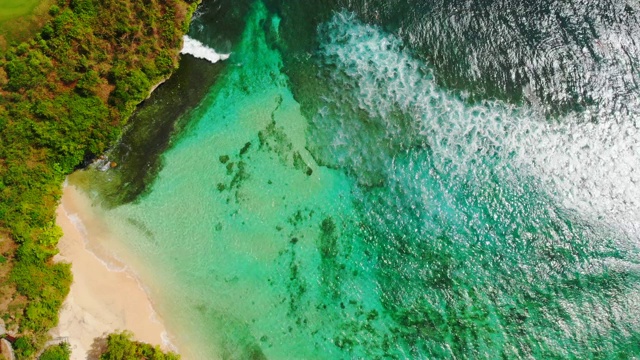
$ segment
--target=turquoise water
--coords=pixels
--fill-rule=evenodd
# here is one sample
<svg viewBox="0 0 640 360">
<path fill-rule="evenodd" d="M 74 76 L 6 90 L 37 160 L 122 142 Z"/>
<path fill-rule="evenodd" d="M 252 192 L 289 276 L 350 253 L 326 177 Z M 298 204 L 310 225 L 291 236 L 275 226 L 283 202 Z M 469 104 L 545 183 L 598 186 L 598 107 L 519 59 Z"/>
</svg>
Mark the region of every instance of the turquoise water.
<svg viewBox="0 0 640 360">
<path fill-rule="evenodd" d="M 640 136 L 630 102 L 626 113 L 610 109 L 597 122 L 589 119 L 612 101 L 607 97 L 588 110 L 566 111 L 566 101 L 546 109 L 534 96 L 521 103 L 505 96 L 493 98 L 445 87 L 451 80 L 440 80 L 441 64 L 431 65 L 408 39 L 345 6 L 325 15 L 314 28 L 300 28 L 300 37 L 312 36 L 308 44 L 291 42 L 291 8 L 258 2 L 248 7 L 243 29 L 231 48 L 232 54 L 219 77 L 164 153 L 162 169 L 142 198 L 107 210 L 106 220 L 129 253 L 145 262 L 138 270 L 179 343 L 189 344 L 188 354 L 195 359 L 488 358 L 627 358 L 640 355 L 638 236 L 638 143 Z"/>
</svg>

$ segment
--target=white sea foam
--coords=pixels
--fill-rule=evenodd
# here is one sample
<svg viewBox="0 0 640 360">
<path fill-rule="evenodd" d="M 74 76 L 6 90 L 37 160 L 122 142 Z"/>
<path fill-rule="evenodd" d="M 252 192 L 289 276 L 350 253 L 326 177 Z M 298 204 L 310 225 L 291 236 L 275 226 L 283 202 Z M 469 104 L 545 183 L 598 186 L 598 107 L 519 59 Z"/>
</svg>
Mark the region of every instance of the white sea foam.
<svg viewBox="0 0 640 360">
<path fill-rule="evenodd" d="M 164 330 L 161 334 L 161 338 L 163 347 L 170 350 L 171 351 L 176 353 L 180 353 L 178 348 L 171 340 L 171 338 L 169 334 L 165 331 Z"/>
<path fill-rule="evenodd" d="M 472 105 L 467 104 L 458 97 L 438 87 L 428 67 L 405 50 L 399 39 L 371 26 L 359 23 L 350 14 L 337 14 L 324 30 L 327 35 L 321 50 L 324 62 L 336 68 L 330 75 L 340 88 L 350 88 L 354 91 L 350 99 L 326 99 L 313 120 L 316 124 L 326 121 L 339 122 L 343 131 L 328 134 L 334 140 L 324 142 L 341 148 L 335 151 L 338 161 L 355 162 L 347 166 L 366 166 L 381 157 L 374 151 L 367 152 L 360 133 L 364 128 L 358 119 L 338 109 L 347 104 L 368 114 L 369 121 L 378 123 L 377 129 L 384 129 L 377 140 L 392 143 L 400 141 L 417 142 L 426 140 L 433 153 L 436 167 L 445 172 L 474 172 L 480 182 L 491 172 L 470 170 L 486 158 L 496 162 L 491 165 L 505 176 L 515 172 L 535 177 L 558 203 L 584 217 L 621 229 L 630 237 L 640 240 L 640 133 L 636 121 L 638 108 L 622 114 L 614 109 L 598 109 L 595 123 L 590 113 L 575 113 L 553 121 L 548 120 L 535 108 L 517 107 L 498 101 L 486 101 Z M 399 123 L 398 112 L 409 118 L 408 124 Z"/>
<path fill-rule="evenodd" d="M 199 41 L 190 37 L 186 35 L 182 38 L 184 43 L 181 53 L 185 54 L 189 54 L 197 58 L 204 59 L 212 63 L 225 60 L 229 58 L 230 54 L 221 54 L 217 53 L 213 48 L 208 47 Z"/>
</svg>

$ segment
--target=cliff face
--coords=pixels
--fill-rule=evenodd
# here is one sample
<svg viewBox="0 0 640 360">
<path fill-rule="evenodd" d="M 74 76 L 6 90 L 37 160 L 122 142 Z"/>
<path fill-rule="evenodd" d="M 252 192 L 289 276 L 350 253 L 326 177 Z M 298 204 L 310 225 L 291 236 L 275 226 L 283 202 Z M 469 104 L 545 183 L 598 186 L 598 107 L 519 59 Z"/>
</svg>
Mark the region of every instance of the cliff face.
<svg viewBox="0 0 640 360">
<path fill-rule="evenodd" d="M 69 265 L 51 263 L 61 231 L 55 224 L 55 208 L 61 193 L 60 185 L 66 176 L 84 161 L 101 153 L 119 137 L 121 129 L 137 105 L 147 97 L 152 85 L 169 76 L 176 67 L 183 36 L 197 1 L 179 0 L 60 0 L 49 9 L 51 19 L 32 40 L 10 47 L 0 55 L 0 251 L 0 274 L 4 274 L 1 285 L 0 313 L 4 314 L 9 328 L 16 330 L 24 339 L 16 348 L 17 358 L 30 358 L 46 336 L 46 331 L 57 323 L 57 314 L 71 283 Z"/>
</svg>

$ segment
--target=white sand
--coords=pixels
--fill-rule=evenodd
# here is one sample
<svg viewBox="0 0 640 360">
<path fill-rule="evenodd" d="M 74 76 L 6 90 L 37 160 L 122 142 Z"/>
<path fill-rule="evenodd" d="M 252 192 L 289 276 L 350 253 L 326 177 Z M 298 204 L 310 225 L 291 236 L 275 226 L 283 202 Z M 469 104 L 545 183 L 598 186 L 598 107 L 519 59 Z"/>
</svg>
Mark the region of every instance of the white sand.
<svg viewBox="0 0 640 360">
<path fill-rule="evenodd" d="M 60 253 L 56 259 L 71 262 L 74 280 L 69 295 L 61 309 L 59 326 L 51 331 L 53 337 L 67 337 L 72 349 L 71 359 L 97 359 L 95 347 L 101 343 L 95 340 L 108 333 L 120 330 L 128 330 L 134 333 L 135 339 L 160 346 L 166 350 L 171 348 L 167 335 L 166 329 L 154 311 L 150 299 L 136 278 L 126 270 L 126 266 L 100 252 L 99 239 L 108 236 L 108 231 L 91 206 L 88 199 L 73 186 L 65 186 L 61 203 L 57 210 L 57 224 L 63 229 L 64 235 L 59 242 Z M 109 270 L 115 268 L 119 270 Z"/>
</svg>

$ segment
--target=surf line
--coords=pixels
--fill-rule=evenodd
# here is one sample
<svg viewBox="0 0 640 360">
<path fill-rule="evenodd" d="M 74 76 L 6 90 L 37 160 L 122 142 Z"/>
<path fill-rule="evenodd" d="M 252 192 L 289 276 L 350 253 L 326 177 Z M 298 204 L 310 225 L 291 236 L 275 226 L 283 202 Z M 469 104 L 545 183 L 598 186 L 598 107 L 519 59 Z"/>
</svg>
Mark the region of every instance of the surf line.
<svg viewBox="0 0 640 360">
<path fill-rule="evenodd" d="M 186 35 L 183 38 L 183 47 L 181 51 L 182 54 L 189 54 L 197 58 L 204 59 L 212 63 L 225 60 L 229 58 L 230 54 L 221 54 L 217 53 L 213 48 L 208 47 L 199 41 L 190 37 Z"/>
</svg>

